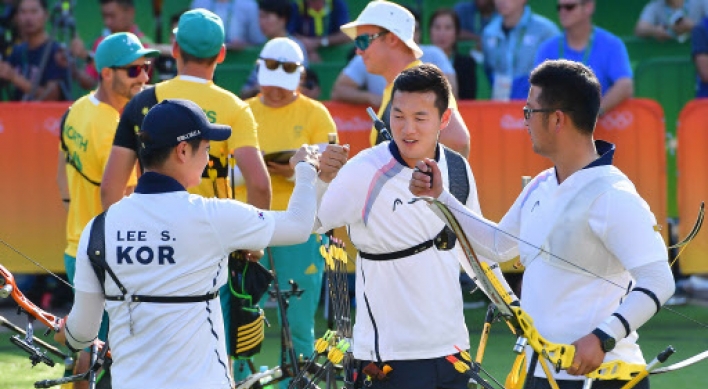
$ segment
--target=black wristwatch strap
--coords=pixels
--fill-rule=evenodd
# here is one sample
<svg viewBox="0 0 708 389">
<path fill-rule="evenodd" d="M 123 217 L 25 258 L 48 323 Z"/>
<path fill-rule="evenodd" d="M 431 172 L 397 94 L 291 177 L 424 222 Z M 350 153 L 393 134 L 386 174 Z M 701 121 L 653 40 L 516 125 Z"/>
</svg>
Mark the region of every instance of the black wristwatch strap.
<svg viewBox="0 0 708 389">
<path fill-rule="evenodd" d="M 604 352 L 609 352 L 614 349 L 616 344 L 616 340 L 612 337 L 600 329 L 597 328 L 592 331 L 592 335 L 593 334 L 599 338 L 601 346 Z"/>
</svg>

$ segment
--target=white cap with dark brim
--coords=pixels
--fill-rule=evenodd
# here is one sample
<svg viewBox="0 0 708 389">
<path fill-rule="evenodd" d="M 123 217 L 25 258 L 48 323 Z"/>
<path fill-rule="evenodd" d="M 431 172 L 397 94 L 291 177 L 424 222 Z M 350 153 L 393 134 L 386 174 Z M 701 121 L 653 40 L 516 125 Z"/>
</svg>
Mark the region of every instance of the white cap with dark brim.
<svg viewBox="0 0 708 389">
<path fill-rule="evenodd" d="M 399 5 L 388 1 L 381 0 L 377 0 L 369 3 L 355 21 L 342 25 L 339 29 L 353 40 L 357 37 L 356 27 L 366 25 L 372 25 L 381 27 L 391 32 L 404 42 L 413 52 L 416 58 L 419 58 L 424 54 L 414 39 L 415 25 L 415 19 L 411 12 Z"/>
</svg>

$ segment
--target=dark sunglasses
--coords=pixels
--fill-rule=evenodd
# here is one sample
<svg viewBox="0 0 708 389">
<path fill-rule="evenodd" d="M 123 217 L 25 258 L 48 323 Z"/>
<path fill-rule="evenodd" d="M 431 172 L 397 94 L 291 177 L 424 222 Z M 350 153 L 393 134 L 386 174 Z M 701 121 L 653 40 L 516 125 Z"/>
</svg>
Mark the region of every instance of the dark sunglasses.
<svg viewBox="0 0 708 389">
<path fill-rule="evenodd" d="M 574 10 L 580 3 L 568 3 L 566 4 L 557 4 L 557 10 L 559 13 L 562 9 L 563 10 L 570 12 Z"/>
<path fill-rule="evenodd" d="M 126 71 L 128 77 L 132 78 L 136 78 L 141 75 L 143 71 L 149 74 L 150 68 L 150 63 L 146 63 L 141 65 L 117 66 L 111 66 L 111 69 L 121 69 Z"/>
<path fill-rule="evenodd" d="M 359 50 L 364 51 L 369 47 L 374 40 L 388 33 L 390 31 L 382 31 L 375 34 L 362 34 L 356 37 L 354 40 L 355 45 Z"/>
<path fill-rule="evenodd" d="M 288 62 L 280 61 L 272 59 L 260 58 L 263 62 L 265 64 L 266 68 L 273 71 L 281 67 L 286 73 L 290 74 L 295 72 L 300 66 L 300 64 L 296 62 Z"/>
<path fill-rule="evenodd" d="M 551 108 L 545 108 L 533 109 L 526 106 L 524 106 L 523 109 L 524 119 L 528 121 L 531 117 L 533 113 L 540 112 L 544 112 L 548 113 L 549 112 L 553 112 L 561 109 Z"/>
</svg>

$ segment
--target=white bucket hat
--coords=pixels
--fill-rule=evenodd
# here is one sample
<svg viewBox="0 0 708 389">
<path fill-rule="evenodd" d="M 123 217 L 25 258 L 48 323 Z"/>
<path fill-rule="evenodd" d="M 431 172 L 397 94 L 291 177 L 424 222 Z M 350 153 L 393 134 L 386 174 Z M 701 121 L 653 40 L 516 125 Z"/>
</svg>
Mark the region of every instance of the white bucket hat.
<svg viewBox="0 0 708 389">
<path fill-rule="evenodd" d="M 260 54 L 258 73 L 258 81 L 260 86 L 274 86 L 293 91 L 299 86 L 303 69 L 304 55 L 299 45 L 291 39 L 287 38 L 274 38 L 266 43 Z M 275 61 L 297 63 L 299 65 L 295 71 L 291 73 L 287 73 L 281 64 L 274 71 L 267 68 L 265 62 L 266 59 Z"/>
<path fill-rule="evenodd" d="M 369 3 L 355 21 L 343 25 L 339 28 L 353 40 L 356 38 L 356 27 L 364 25 L 373 25 L 381 27 L 393 33 L 400 39 L 413 51 L 416 58 L 420 58 L 423 54 L 421 48 L 414 42 L 415 19 L 413 15 L 405 8 L 397 4 L 387 1 L 381 0 L 377 0 Z"/>
</svg>

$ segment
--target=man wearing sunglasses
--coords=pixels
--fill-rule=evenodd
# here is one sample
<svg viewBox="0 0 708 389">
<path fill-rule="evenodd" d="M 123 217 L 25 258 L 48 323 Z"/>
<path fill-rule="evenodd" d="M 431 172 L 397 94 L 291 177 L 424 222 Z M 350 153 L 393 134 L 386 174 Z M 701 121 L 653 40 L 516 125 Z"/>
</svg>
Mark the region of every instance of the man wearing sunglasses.
<svg viewBox="0 0 708 389">
<path fill-rule="evenodd" d="M 224 60 L 225 55 L 223 23 L 218 16 L 202 8 L 185 12 L 179 19 L 173 53 L 177 61 L 178 74 L 176 78 L 163 82 L 137 95 L 126 107 L 119 124 L 102 186 L 102 200 L 105 208 L 121 198 L 128 177 L 137 159 L 138 143 L 134 130 L 140 126 L 147 110 L 158 102 L 168 98 L 188 98 L 200 105 L 212 122 L 230 124 L 235 131 L 227 141 L 214 142 L 210 150 L 211 159 L 200 184 L 189 191 L 209 197 L 232 197 L 227 182 L 228 160 L 231 154 L 235 157 L 237 167 L 244 179 L 248 190 L 248 202 L 265 209 L 270 207 L 270 187 L 267 172 L 258 147 L 255 122 L 250 108 L 235 95 L 215 85 L 212 80 L 215 67 Z"/>
<path fill-rule="evenodd" d="M 576 350 L 571 367 L 552 374 L 560 389 L 584 388 L 585 375 L 597 369 L 602 362 L 617 360 L 637 364 L 646 364 L 637 342 L 636 330 L 652 317 L 673 294 L 675 285 L 668 263 L 667 249 L 655 217 L 628 177 L 613 165 L 614 145 L 593 137 L 601 101 L 600 84 L 590 68 L 578 62 L 563 60 L 545 61 L 530 73 L 531 86 L 524 112 L 525 123 L 535 152 L 549 159 L 554 166 L 538 174 L 524 189 L 505 216 L 497 223 L 485 219 L 476 211 L 466 208 L 440 186 L 441 174 L 435 161 L 427 159 L 416 166 L 432 176 L 414 172 L 410 187 L 414 195 L 434 197 L 447 205 L 461 225 L 477 253 L 497 262 L 503 262 L 519 255 L 524 268 L 521 307 L 529 314 L 540 334 L 551 342 L 574 345 Z M 551 388 L 537 355 L 527 348 L 528 370 L 525 389 Z M 619 389 L 628 382 L 619 380 L 602 380 L 591 383 L 594 389 Z M 649 389 L 649 378 L 643 378 L 635 388 Z"/>
<path fill-rule="evenodd" d="M 101 199 L 105 209 L 123 197 L 123 192 L 129 177 L 137 162 L 140 145 L 136 135 L 148 110 L 160 101 L 174 98 L 191 100 L 200 106 L 212 123 L 228 125 L 234 130 L 228 140 L 212 141 L 209 150 L 209 162 L 203 172 L 201 181 L 198 185 L 187 188 L 190 192 L 207 197 L 229 198 L 234 195 L 227 181 L 229 167 L 228 162 L 231 157 L 235 158 L 234 177 L 240 177 L 245 182 L 248 203 L 262 209 L 269 209 L 271 197 L 269 177 L 258 144 L 255 119 L 248 105 L 232 93 L 215 85 L 212 80 L 216 66 L 224 60 L 226 54 L 223 23 L 217 15 L 204 9 L 194 9 L 181 14 L 175 34 L 173 53 L 177 63 L 178 77 L 159 83 L 153 88 L 147 89 L 135 96 L 127 105 L 120 120 L 101 186 Z M 226 286 L 221 296 L 227 306 L 230 293 Z M 246 256 L 261 256 L 262 252 L 246 252 Z M 224 318 L 230 317 L 229 309 L 224 308 Z"/>
<path fill-rule="evenodd" d="M 369 3 L 355 21 L 341 26 L 341 30 L 354 41 L 357 54 L 361 56 L 369 73 L 381 75 L 385 78 L 387 85 L 383 92 L 382 101 L 378 115 L 390 129 L 391 94 L 394 79 L 401 71 L 423 64 L 419 59 L 422 55 L 422 51 L 414 40 L 415 26 L 415 19 L 411 12 L 399 5 L 388 1 L 377 0 Z M 469 153 L 469 132 L 460 114 L 456 109 L 457 105 L 452 95 L 450 100 L 451 116 L 450 123 L 440 135 L 440 142 L 467 157 Z M 370 138 L 372 146 L 378 144 L 386 139 L 373 127 Z"/>
<path fill-rule="evenodd" d="M 560 22 L 563 28 L 564 32 L 549 39 L 540 46 L 535 59 L 536 66 L 549 59 L 565 59 L 581 62 L 592 69 L 600 83 L 602 90 L 602 97 L 600 111 L 600 116 L 633 96 L 633 74 L 627 50 L 624 44 L 620 38 L 605 30 L 592 24 L 592 17 L 595 11 L 595 0 L 558 0 L 557 6 Z"/>
<path fill-rule="evenodd" d="M 110 152 L 113 139 L 120 114 L 129 100 L 136 94 L 141 91 L 148 80 L 147 71 L 149 64 L 147 58 L 156 57 L 159 53 L 155 50 L 144 48 L 138 37 L 131 33 L 118 33 L 107 36 L 98 46 L 95 55 L 95 64 L 100 76 L 100 82 L 97 89 L 76 101 L 63 116 L 60 128 L 61 149 L 59 153 L 57 180 L 64 205 L 68 210 L 67 223 L 67 245 L 64 255 L 64 262 L 69 281 L 73 283 L 78 244 L 82 230 L 91 219 L 102 211 L 100 192 L 100 187 L 103 171 Z M 84 371 L 88 368 L 89 353 L 82 351 L 76 371 Z M 106 339 L 108 324 L 105 316 L 99 336 L 102 341 Z M 132 173 L 126 185 L 132 188 L 136 183 L 136 176 Z"/>
<path fill-rule="evenodd" d="M 262 150 L 266 155 L 283 151 L 296 149 L 303 144 L 319 145 L 324 152 L 339 159 L 326 159 L 336 164 L 337 170 L 346 162 L 349 146 L 328 145 L 329 135 L 337 132 L 334 120 L 324 105 L 301 94 L 299 88 L 305 70 L 302 64 L 304 53 L 293 39 L 281 37 L 270 40 L 261 51 L 258 63 L 258 81 L 261 91 L 259 95 L 247 100 L 258 124 L 258 140 Z M 315 315 L 319 303 L 324 267 L 324 261 L 319 250 L 320 246 L 316 234 L 312 234 L 307 242 L 295 245 L 271 247 L 270 251 L 280 285 L 287 285 L 289 280 L 293 280 L 305 291 L 301 297 L 289 301 L 287 316 L 291 331 L 295 355 L 311 355 L 314 350 L 314 338 Z M 287 162 L 267 160 L 273 194 L 271 209 L 277 211 L 286 209 L 294 188 L 294 170 Z M 260 261 L 265 267 L 270 268 L 270 259 L 266 256 Z M 320 178 L 328 183 L 332 177 L 321 173 Z M 281 387 L 286 387 L 288 383 L 282 382 Z M 326 157 L 319 162 L 323 166 Z"/>
</svg>

